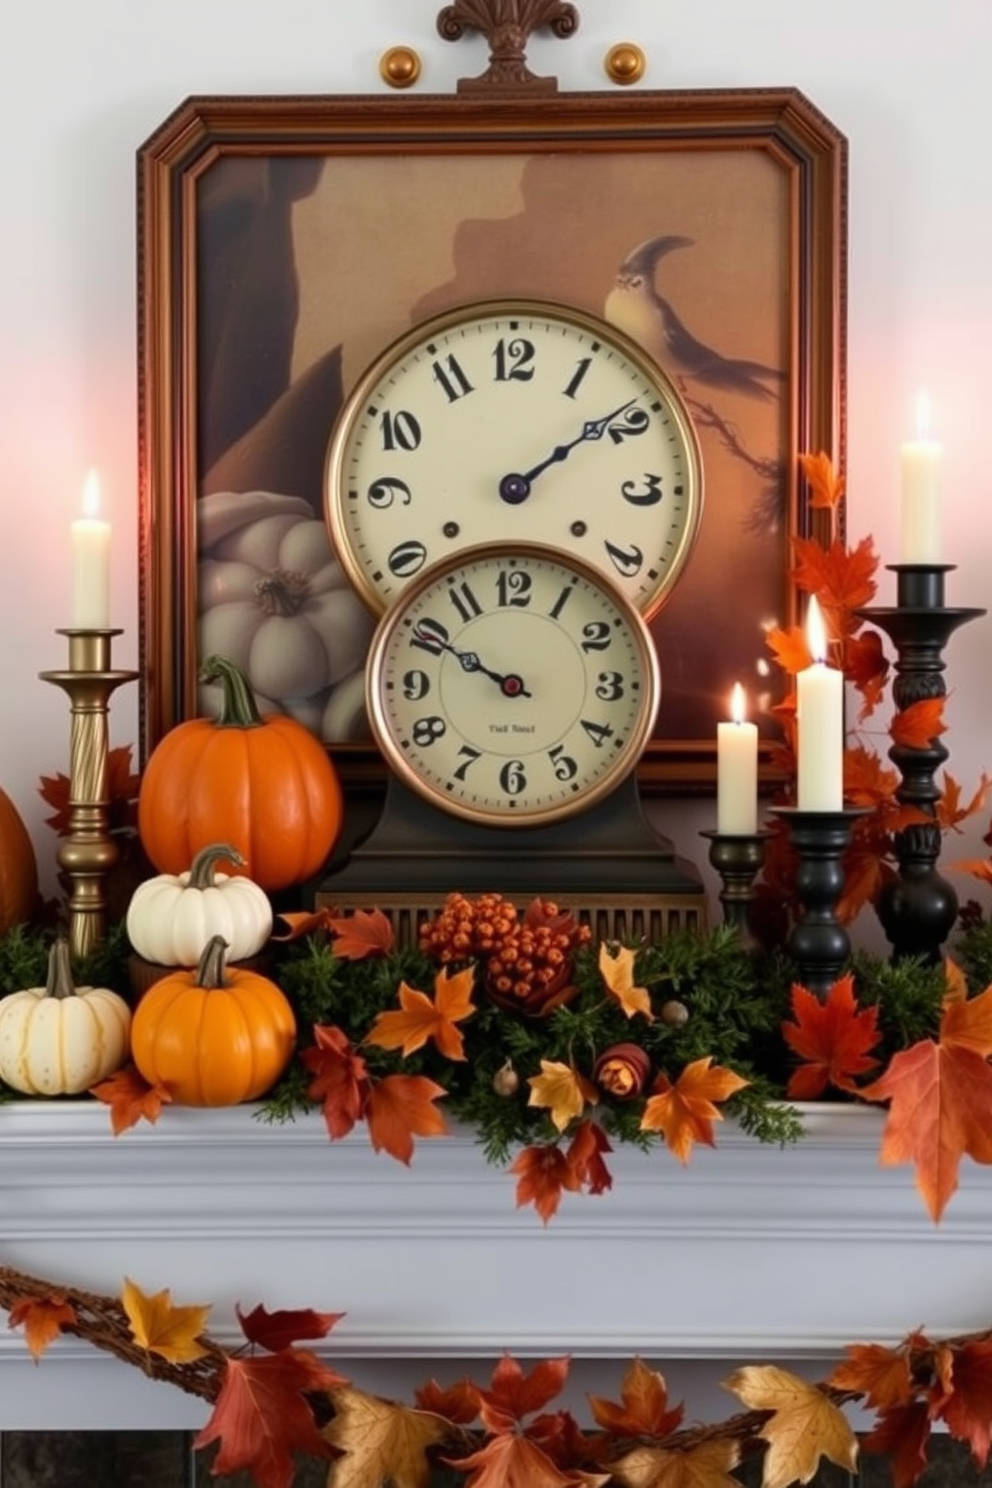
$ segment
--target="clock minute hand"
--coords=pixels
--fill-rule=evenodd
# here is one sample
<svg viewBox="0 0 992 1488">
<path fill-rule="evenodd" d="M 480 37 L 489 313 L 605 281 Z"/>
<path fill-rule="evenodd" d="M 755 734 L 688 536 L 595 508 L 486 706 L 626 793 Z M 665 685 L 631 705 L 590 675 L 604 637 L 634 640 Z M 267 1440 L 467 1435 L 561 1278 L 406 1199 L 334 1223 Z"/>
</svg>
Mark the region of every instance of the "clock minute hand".
<svg viewBox="0 0 992 1488">
<path fill-rule="evenodd" d="M 437 651 L 444 650 L 456 658 L 464 671 L 481 673 L 499 684 L 501 692 L 507 697 L 532 697 L 521 676 L 515 673 L 499 673 L 485 666 L 482 662 L 477 653 L 460 649 L 433 631 L 425 632 L 418 625 L 415 629 L 415 634 L 422 643 L 427 642 L 430 649 Z"/>
<path fill-rule="evenodd" d="M 530 496 L 534 480 L 552 465 L 563 462 L 578 445 L 602 438 L 611 424 L 637 401 L 632 398 L 607 414 L 584 422 L 578 435 L 568 443 L 557 445 L 547 457 L 525 473 L 510 473 L 499 481 L 499 495 L 505 503 L 513 505 L 520 504 Z"/>
</svg>

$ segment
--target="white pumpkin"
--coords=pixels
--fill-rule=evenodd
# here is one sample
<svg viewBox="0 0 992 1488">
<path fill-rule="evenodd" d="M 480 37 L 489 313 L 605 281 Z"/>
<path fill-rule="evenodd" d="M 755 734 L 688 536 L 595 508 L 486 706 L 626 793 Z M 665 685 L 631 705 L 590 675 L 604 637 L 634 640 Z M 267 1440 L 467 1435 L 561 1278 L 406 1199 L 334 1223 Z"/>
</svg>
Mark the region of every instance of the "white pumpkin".
<svg viewBox="0 0 992 1488">
<path fill-rule="evenodd" d="M 227 942 L 229 960 L 240 961 L 255 955 L 268 940 L 273 924 L 272 907 L 263 889 L 249 878 L 215 872 L 218 860 L 242 867 L 245 860 L 229 844 L 210 844 L 196 854 L 190 869 L 180 874 L 161 874 L 140 884 L 130 900 L 126 918 L 126 930 L 132 946 L 144 959 L 166 966 L 196 967 L 208 942 L 217 934 Z"/>
<path fill-rule="evenodd" d="M 128 1057 L 131 1011 L 123 998 L 108 988 L 74 987 L 70 972 L 68 942 L 59 938 L 50 951 L 46 986 L 16 991 L 0 1000 L 0 1079 L 15 1090 L 34 1096 L 75 1095 L 87 1090 L 121 1068 Z"/>
</svg>

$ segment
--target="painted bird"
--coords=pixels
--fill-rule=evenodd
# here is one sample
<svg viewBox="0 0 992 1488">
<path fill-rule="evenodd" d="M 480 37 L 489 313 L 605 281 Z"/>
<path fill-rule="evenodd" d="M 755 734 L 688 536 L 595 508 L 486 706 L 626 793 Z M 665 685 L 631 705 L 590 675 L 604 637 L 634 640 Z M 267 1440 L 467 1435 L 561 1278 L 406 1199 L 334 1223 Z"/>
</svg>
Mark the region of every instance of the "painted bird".
<svg viewBox="0 0 992 1488">
<path fill-rule="evenodd" d="M 638 246 L 622 261 L 604 309 L 605 318 L 633 337 L 672 377 L 691 379 L 708 386 L 767 401 L 776 394 L 767 384 L 783 382 L 784 372 L 751 360 L 727 358 L 694 337 L 679 317 L 670 302 L 658 293 L 653 282 L 658 262 L 675 249 L 693 246 L 694 240 L 685 236 L 669 235 L 649 239 Z"/>
</svg>

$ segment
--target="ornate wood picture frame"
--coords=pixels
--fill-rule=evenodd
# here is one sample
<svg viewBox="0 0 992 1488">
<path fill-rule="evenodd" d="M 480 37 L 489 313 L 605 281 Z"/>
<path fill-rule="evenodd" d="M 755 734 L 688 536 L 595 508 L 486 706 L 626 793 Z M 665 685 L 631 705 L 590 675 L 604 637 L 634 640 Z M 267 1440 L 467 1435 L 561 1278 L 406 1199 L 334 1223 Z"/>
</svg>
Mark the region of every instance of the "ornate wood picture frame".
<svg viewBox="0 0 992 1488">
<path fill-rule="evenodd" d="M 494 296 L 547 297 L 614 319 L 644 344 L 677 382 L 697 426 L 703 451 L 706 504 L 697 549 L 676 594 L 652 623 L 664 675 L 660 720 L 641 767 L 642 784 L 655 790 L 709 790 L 715 777 L 715 728 L 734 680 L 745 681 L 767 743 L 776 732 L 768 711 L 779 685 L 762 639 L 767 626 L 795 619 L 795 594 L 789 578 L 791 538 L 811 533 L 815 520 L 795 457 L 821 449 L 843 464 L 846 312 L 846 141 L 799 91 L 788 89 L 590 94 L 190 98 L 139 149 L 140 581 L 143 755 L 172 725 L 204 709 L 196 686 L 201 639 L 214 650 L 233 638 L 231 616 L 210 613 L 242 581 L 230 565 L 306 566 L 260 550 L 263 532 L 300 523 L 299 548 L 321 518 L 325 452 L 338 408 L 365 365 L 412 324 L 448 307 Z M 323 575 L 319 601 L 334 634 L 323 638 L 321 686 L 289 679 L 277 699 L 327 739 L 347 779 L 375 778 L 382 765 L 361 732 L 361 670 L 372 622 L 338 577 Z M 296 677 L 312 635 L 291 648 Z"/>
</svg>

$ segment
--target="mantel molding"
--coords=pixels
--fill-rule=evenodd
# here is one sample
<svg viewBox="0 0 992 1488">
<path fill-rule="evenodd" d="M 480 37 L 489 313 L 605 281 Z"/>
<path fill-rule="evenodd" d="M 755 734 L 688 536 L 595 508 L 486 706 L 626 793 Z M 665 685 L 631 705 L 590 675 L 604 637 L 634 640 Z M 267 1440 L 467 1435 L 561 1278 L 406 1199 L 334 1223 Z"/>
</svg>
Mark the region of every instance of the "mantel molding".
<svg viewBox="0 0 992 1488">
<path fill-rule="evenodd" d="M 501 1354 L 693 1360 L 830 1358 L 852 1340 L 893 1341 L 918 1324 L 939 1335 L 983 1327 L 992 1315 L 992 1173 L 966 1163 L 961 1186 L 939 1228 L 930 1223 L 908 1170 L 878 1167 L 881 1112 L 855 1106 L 806 1107 L 807 1138 L 795 1148 L 763 1147 L 728 1123 L 717 1128 L 717 1148 L 697 1148 L 686 1170 L 664 1153 L 619 1149 L 611 1157 L 614 1191 L 599 1198 L 566 1195 L 557 1217 L 545 1229 L 532 1209 L 515 1209 L 513 1176 L 487 1165 L 470 1134 L 419 1142 L 410 1169 L 372 1151 L 364 1131 L 332 1144 L 318 1115 L 284 1125 L 266 1125 L 251 1106 L 215 1112 L 169 1109 L 159 1121 L 111 1138 L 107 1110 L 95 1103 L 17 1102 L 0 1108 L 3 1233 L 0 1261 L 39 1275 L 113 1293 L 127 1274 L 148 1291 L 168 1286 L 177 1302 L 212 1302 L 211 1331 L 222 1343 L 235 1340 L 233 1305 L 306 1306 L 348 1313 L 329 1340 L 329 1352 L 343 1361 L 460 1360 Z M 201 1419 L 200 1405 L 150 1382 L 111 1360 L 94 1369 L 93 1350 L 61 1340 L 36 1368 L 17 1333 L 0 1332 L 0 1427 L 31 1424 L 46 1398 L 49 1424 L 73 1425 L 80 1399 L 111 1371 L 116 1401 L 135 1394 L 127 1415 L 133 1425 Z M 74 1388 L 52 1394 L 53 1377 L 68 1370 Z M 66 1420 L 50 1420 L 55 1398 Z"/>
</svg>

